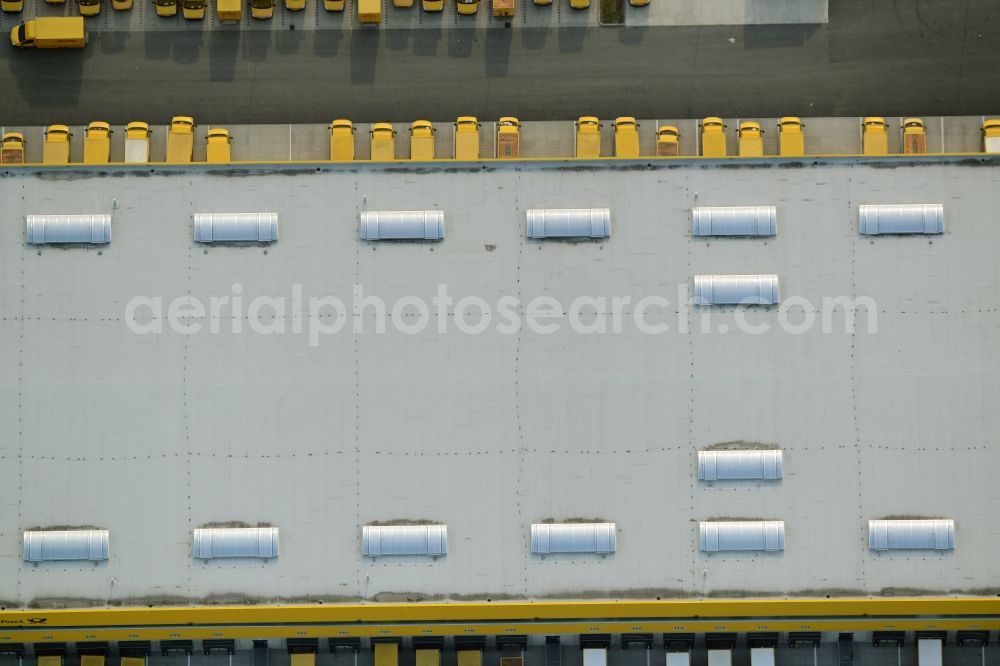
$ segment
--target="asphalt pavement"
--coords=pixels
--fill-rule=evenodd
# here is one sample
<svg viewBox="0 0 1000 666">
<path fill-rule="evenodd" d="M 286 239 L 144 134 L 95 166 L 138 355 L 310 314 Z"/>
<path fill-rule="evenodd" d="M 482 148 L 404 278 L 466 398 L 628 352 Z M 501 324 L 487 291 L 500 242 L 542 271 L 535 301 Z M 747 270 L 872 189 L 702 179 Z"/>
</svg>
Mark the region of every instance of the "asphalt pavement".
<svg viewBox="0 0 1000 666">
<path fill-rule="evenodd" d="M 200 123 L 315 123 L 342 116 L 359 121 L 378 120 L 446 119 L 469 113 L 487 119 L 510 114 L 526 119 L 567 119 L 582 115 L 670 118 L 725 116 L 979 115 L 1000 113 L 1000 13 L 996 0 L 832 0 L 828 25 L 617 28 L 390 30 L 99 32 L 84 51 L 25 51 L 0 47 L 0 124 L 10 126 L 59 122 L 77 124 L 100 118 L 116 124 L 138 119 L 161 123 L 174 114 L 194 115 Z M 0 25 L 9 29 L 12 16 L 6 15 Z"/>
</svg>

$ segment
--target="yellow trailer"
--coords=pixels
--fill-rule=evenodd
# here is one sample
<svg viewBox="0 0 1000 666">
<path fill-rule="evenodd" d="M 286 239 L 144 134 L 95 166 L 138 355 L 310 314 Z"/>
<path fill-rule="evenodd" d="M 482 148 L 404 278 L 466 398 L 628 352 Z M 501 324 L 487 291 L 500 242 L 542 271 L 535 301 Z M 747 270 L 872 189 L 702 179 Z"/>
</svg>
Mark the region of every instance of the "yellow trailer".
<svg viewBox="0 0 1000 666">
<path fill-rule="evenodd" d="M 108 123 L 101 121 L 94 121 L 89 124 L 85 131 L 84 152 L 84 164 L 107 164 L 110 160 L 110 136 L 112 132 Z M 84 664 L 82 660 L 86 657 L 100 655 L 82 655 L 81 660 L 81 666 L 103 666 L 103 661 L 100 665 L 92 664 Z"/>
<path fill-rule="evenodd" d="M 69 163 L 70 155 L 70 140 L 71 134 L 67 125 L 50 125 L 45 132 L 45 136 L 43 148 L 43 163 L 51 165 L 65 165 Z"/>
<path fill-rule="evenodd" d="M 520 122 L 516 117 L 501 117 L 498 122 L 497 127 L 497 157 L 503 159 L 519 158 Z"/>
<path fill-rule="evenodd" d="M 667 156 L 674 157 L 679 156 L 679 146 L 680 132 L 676 126 L 663 125 L 657 129 L 656 148 L 656 156 Z"/>
<path fill-rule="evenodd" d="M 479 123 L 476 117 L 468 116 L 461 116 L 457 118 L 455 125 L 455 159 L 460 160 L 472 161 L 480 159 Z"/>
<path fill-rule="evenodd" d="M 862 150 L 864 155 L 888 155 L 887 124 L 884 118 L 880 117 L 865 117 L 862 124 L 863 133 Z"/>
<path fill-rule="evenodd" d="M 412 123 L 410 129 L 410 159 L 416 161 L 429 161 L 435 159 L 435 149 L 434 136 L 435 130 L 430 122 L 425 120 L 417 120 Z M 417 666 L 422 666 L 418 661 Z"/>
<path fill-rule="evenodd" d="M 725 130 L 726 127 L 720 117 L 707 117 L 703 119 L 701 129 L 701 155 L 707 157 L 725 157 L 727 153 Z"/>
<path fill-rule="evenodd" d="M 331 124 L 330 149 L 330 157 L 331 161 L 353 161 L 355 158 L 355 128 L 350 120 L 344 119 L 335 119 Z"/>
<path fill-rule="evenodd" d="M 223 128 L 215 128 L 209 130 L 207 135 L 206 152 L 206 162 L 211 163 L 227 163 L 231 162 L 231 147 L 232 137 L 227 129 Z"/>
<path fill-rule="evenodd" d="M 752 121 L 741 122 L 738 131 L 738 144 L 739 156 L 744 157 L 760 157 L 764 155 L 763 146 L 763 131 L 759 123 Z"/>
<path fill-rule="evenodd" d="M 904 154 L 923 154 L 927 152 L 927 141 L 925 125 L 921 118 L 908 118 L 903 121 L 902 137 Z"/>
<path fill-rule="evenodd" d="M 516 0 L 492 0 L 492 12 L 493 16 L 498 18 L 509 17 L 514 17 L 516 10 Z"/>
<path fill-rule="evenodd" d="M 639 144 L 638 125 L 634 117 L 619 117 L 614 121 L 615 141 L 615 157 L 622 158 L 638 158 L 640 153 Z"/>
<path fill-rule="evenodd" d="M 804 126 L 799 117 L 782 117 L 779 121 L 779 155 L 784 156 L 804 156 Z"/>
<path fill-rule="evenodd" d="M 358 11 L 359 21 L 361 24 L 374 25 L 380 24 L 382 20 L 382 0 L 358 0 Z"/>
<path fill-rule="evenodd" d="M 585 116 L 579 118 L 576 122 L 576 131 L 575 154 L 576 158 L 599 158 L 601 154 L 600 127 L 599 119 L 596 117 Z"/>
<path fill-rule="evenodd" d="M 217 17 L 220 22 L 240 22 L 242 15 L 242 5 L 241 0 L 217 0 L 216 7 L 217 13 Z M 270 4 L 273 14 L 273 0 L 270 0 Z M 271 18 L 269 14 L 266 18 Z M 258 18 L 255 13 L 255 18 Z"/>
<path fill-rule="evenodd" d="M 371 154 L 370 159 L 373 161 L 391 161 L 395 160 L 395 145 L 394 138 L 396 133 L 390 123 L 375 123 L 370 130 L 370 148 Z"/>
<path fill-rule="evenodd" d="M 195 125 L 192 117 L 176 116 L 172 118 L 170 129 L 168 133 L 166 161 L 170 163 L 187 163 L 192 161 L 193 155 L 194 136 L 193 132 Z"/>
</svg>

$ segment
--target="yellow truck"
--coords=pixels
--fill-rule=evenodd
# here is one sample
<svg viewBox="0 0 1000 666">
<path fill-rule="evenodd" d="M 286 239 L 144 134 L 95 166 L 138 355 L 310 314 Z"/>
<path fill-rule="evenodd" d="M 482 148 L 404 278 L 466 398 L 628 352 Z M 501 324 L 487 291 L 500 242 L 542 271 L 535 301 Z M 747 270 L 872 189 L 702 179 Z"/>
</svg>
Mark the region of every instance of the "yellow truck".
<svg viewBox="0 0 1000 666">
<path fill-rule="evenodd" d="M 479 130 L 480 124 L 476 117 L 468 116 L 461 116 L 457 118 L 455 125 L 455 159 L 472 161 L 480 159 L 480 147 Z"/>
<path fill-rule="evenodd" d="M 0 163 L 5 164 L 23 164 L 25 159 L 25 144 L 24 135 L 19 132 L 8 132 L 3 134 L 2 141 L 0 144 Z"/>
<path fill-rule="evenodd" d="M 331 161 L 353 161 L 355 158 L 355 128 L 350 120 L 344 119 L 335 119 L 331 124 L 330 133 L 330 157 Z"/>
<path fill-rule="evenodd" d="M 101 121 L 94 121 L 89 124 L 85 131 L 84 150 L 84 158 L 83 160 L 85 164 L 107 164 L 110 160 L 110 136 L 112 132 L 109 123 Z"/>
<path fill-rule="evenodd" d="M 54 165 L 65 165 L 69 163 L 70 159 L 70 138 L 72 135 L 68 126 L 59 124 L 49 126 L 46 130 L 43 147 L 43 164 Z"/>
<path fill-rule="evenodd" d="M 374 123 L 370 130 L 370 150 L 371 154 L 370 159 L 373 161 L 391 161 L 395 160 L 395 144 L 394 139 L 396 132 L 392 127 L 391 123 Z"/>
<path fill-rule="evenodd" d="M 985 153 L 1000 153 L 1000 119 L 996 118 L 990 118 L 984 120 L 982 124 L 983 144 L 983 149 Z"/>
<path fill-rule="evenodd" d="M 0 0 L 0 10 L 6 13 L 18 13 L 23 10 L 24 0 Z"/>
<path fill-rule="evenodd" d="M 11 29 L 11 44 L 18 48 L 36 48 L 40 49 L 57 48 L 82 48 L 86 46 L 88 40 L 83 17 L 45 17 L 27 21 Z"/>
<path fill-rule="evenodd" d="M 600 124 L 598 117 L 582 116 L 576 122 L 575 156 L 578 158 L 586 158 L 591 159 L 601 157 L 601 147 Z"/>
<path fill-rule="evenodd" d="M 680 132 L 676 126 L 665 125 L 658 127 L 656 135 L 656 155 L 663 157 L 675 157 L 680 155 L 679 148 Z"/>
<path fill-rule="evenodd" d="M 779 130 L 779 155 L 784 156 L 804 156 L 804 126 L 799 117 L 781 117 L 778 124 Z"/>
<path fill-rule="evenodd" d="M 231 147 L 232 137 L 227 129 L 223 128 L 214 128 L 209 130 L 207 134 L 206 153 L 206 163 L 227 163 L 231 162 Z"/>
<path fill-rule="evenodd" d="M 130 10 L 133 5 L 133 0 L 112 0 L 112 6 L 114 10 L 119 11 L 123 11 Z"/>
<path fill-rule="evenodd" d="M 90 17 L 99 15 L 101 7 L 100 0 L 78 0 L 79 12 L 81 16 Z"/>
<path fill-rule="evenodd" d="M 888 149 L 887 124 L 883 117 L 865 117 L 862 123 L 863 137 L 862 144 L 862 151 L 864 155 L 888 155 Z"/>
<path fill-rule="evenodd" d="M 638 125 L 634 117 L 618 117 L 614 122 L 615 144 L 614 143 L 615 157 L 620 158 L 635 158 L 639 157 L 639 142 Z"/>
<path fill-rule="evenodd" d="M 903 151 L 904 154 L 923 154 L 927 152 L 927 141 L 925 124 L 920 118 L 906 118 L 903 123 L 902 135 Z"/>
<path fill-rule="evenodd" d="M 276 4 L 275 0 L 250 0 L 250 14 L 252 18 L 259 20 L 267 20 L 273 17 Z M 236 14 L 234 19 L 231 10 L 227 15 L 230 21 L 237 21 L 240 19 L 239 14 L 238 2 L 236 3 Z M 230 2 L 230 0 L 219 0 L 221 8 L 226 3 Z"/>
<path fill-rule="evenodd" d="M 429 161 L 435 159 L 435 147 L 434 138 L 435 130 L 431 122 L 424 120 L 417 120 L 412 123 L 410 129 L 410 159 L 414 161 Z"/>
<path fill-rule="evenodd" d="M 516 14 L 516 0 L 492 0 L 492 15 L 497 18 L 512 17 Z"/>
<path fill-rule="evenodd" d="M 720 117 L 707 117 L 703 119 L 701 127 L 701 155 L 707 157 L 725 157 L 727 153 L 725 130 L 726 127 Z"/>
<path fill-rule="evenodd" d="M 159 17 L 168 18 L 175 16 L 177 12 L 177 0 L 153 0 L 154 8 L 156 13 Z"/>
<path fill-rule="evenodd" d="M 206 0 L 182 0 L 182 15 L 187 20 L 204 20 L 206 13 Z"/>
<path fill-rule="evenodd" d="M 358 11 L 359 23 L 367 25 L 377 25 L 381 23 L 382 19 L 382 0 L 358 0 Z"/>
<path fill-rule="evenodd" d="M 184 116 L 176 116 L 172 118 L 167 140 L 166 162 L 171 163 L 188 163 L 192 161 L 193 155 L 194 136 L 193 131 L 195 127 L 193 118 Z"/>
<path fill-rule="evenodd" d="M 501 117 L 497 124 L 497 157 L 503 159 L 519 158 L 520 128 L 520 121 L 515 117 Z"/>
<path fill-rule="evenodd" d="M 239 22 L 242 17 L 242 13 L 241 0 L 216 0 L 216 5 L 217 17 L 220 22 Z M 264 19 L 268 19 L 272 17 L 275 0 L 250 0 L 250 13 L 253 18 Z"/>
<path fill-rule="evenodd" d="M 456 0 L 457 8 L 457 13 L 460 15 L 475 15 L 478 10 L 479 0 Z"/>
<path fill-rule="evenodd" d="M 763 130 L 758 122 L 750 121 L 740 123 L 738 130 L 738 154 L 742 157 L 760 157 L 764 155 L 763 146 Z"/>
<path fill-rule="evenodd" d="M 139 121 L 132 121 L 126 127 L 126 133 L 124 155 L 124 159 L 125 163 L 148 163 L 150 152 L 150 138 L 151 131 L 147 122 Z"/>
</svg>

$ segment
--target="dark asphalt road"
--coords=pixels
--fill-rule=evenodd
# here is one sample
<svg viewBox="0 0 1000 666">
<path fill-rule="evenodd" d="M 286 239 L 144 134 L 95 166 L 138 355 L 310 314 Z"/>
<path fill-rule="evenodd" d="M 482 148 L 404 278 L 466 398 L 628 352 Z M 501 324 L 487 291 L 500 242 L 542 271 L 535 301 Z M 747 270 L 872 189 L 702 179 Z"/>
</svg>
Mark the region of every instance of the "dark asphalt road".
<svg viewBox="0 0 1000 666">
<path fill-rule="evenodd" d="M 684 118 L 708 115 L 737 116 L 978 115 L 1000 112 L 1000 2 L 996 0 L 831 0 L 828 25 L 788 26 L 475 30 L 300 31 L 96 33 L 86 51 L 24 52 L 0 47 L 0 125 L 81 123 L 100 118 L 119 124 L 135 118 L 164 123 L 171 114 L 191 114 L 203 123 L 324 123 L 335 117 L 405 121 L 420 117 L 442 119 L 470 113 L 487 119 L 510 114 L 526 119 L 567 119 L 583 114 Z"/>
</svg>

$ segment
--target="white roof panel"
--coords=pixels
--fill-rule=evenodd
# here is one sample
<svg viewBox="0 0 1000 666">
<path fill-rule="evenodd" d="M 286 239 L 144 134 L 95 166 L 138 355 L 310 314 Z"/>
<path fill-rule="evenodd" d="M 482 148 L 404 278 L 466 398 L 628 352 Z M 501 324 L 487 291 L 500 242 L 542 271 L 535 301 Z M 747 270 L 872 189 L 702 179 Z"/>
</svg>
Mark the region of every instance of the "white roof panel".
<svg viewBox="0 0 1000 666">
<path fill-rule="evenodd" d="M 719 522 L 700 522 L 700 550 L 704 552 L 733 551 L 784 551 L 784 521 L 721 521 Z"/>
<path fill-rule="evenodd" d="M 531 525 L 531 552 L 537 554 L 564 553 L 613 553 L 616 549 L 616 523 L 542 523 Z"/>
<path fill-rule="evenodd" d="M 27 215 L 26 238 L 28 244 L 106 244 L 111 242 L 111 216 L 106 214 L 68 214 L 64 215 Z"/>
<path fill-rule="evenodd" d="M 948 550 L 954 548 L 954 521 L 949 519 L 891 519 L 887 520 L 869 520 L 869 546 L 871 550 L 915 550 L 919 549 Z"/>
<path fill-rule="evenodd" d="M 433 525 L 364 526 L 362 535 L 363 547 L 363 555 L 373 557 L 399 555 L 416 555 L 439 556 L 447 554 L 447 526 L 442 524 Z"/>
<path fill-rule="evenodd" d="M 711 450 L 713 451 L 698 451 L 698 479 L 705 481 L 728 480 L 774 480 L 782 478 L 783 470 L 782 452 L 778 450 Z"/>
<path fill-rule="evenodd" d="M 942 234 L 944 229 L 943 204 L 891 204 L 889 205 L 860 205 L 859 210 L 859 232 L 866 235 L 889 234 Z"/>
<path fill-rule="evenodd" d="M 273 558 L 278 556 L 278 546 L 279 530 L 275 527 L 253 528 L 203 528 L 193 530 L 193 558 L 200 559 L 249 557 L 258 558 Z"/>
<path fill-rule="evenodd" d="M 733 206 L 731 207 L 696 207 L 692 209 L 692 234 L 697 236 L 776 236 L 776 206 Z"/>
<path fill-rule="evenodd" d="M 99 561 L 109 559 L 109 530 L 40 530 L 38 531 L 24 531 L 23 536 L 23 561 L 31 562 L 77 560 Z"/>
<path fill-rule="evenodd" d="M 421 210 L 419 211 L 365 211 L 360 214 L 360 240 L 441 240 L 444 236 L 444 216 L 441 210 Z"/>
<path fill-rule="evenodd" d="M 763 274 L 761 275 L 696 275 L 694 279 L 694 305 L 773 305 L 779 302 L 778 276 L 773 274 Z"/>
<path fill-rule="evenodd" d="M 610 208 L 591 208 L 589 209 L 528 209 L 527 214 L 527 237 L 532 238 L 600 238 L 609 237 L 611 232 Z"/>
<path fill-rule="evenodd" d="M 237 243 L 242 242 L 273 242 L 278 240 L 278 213 L 196 213 L 193 217 L 193 233 L 195 241 L 204 243 L 225 242 Z"/>
</svg>

